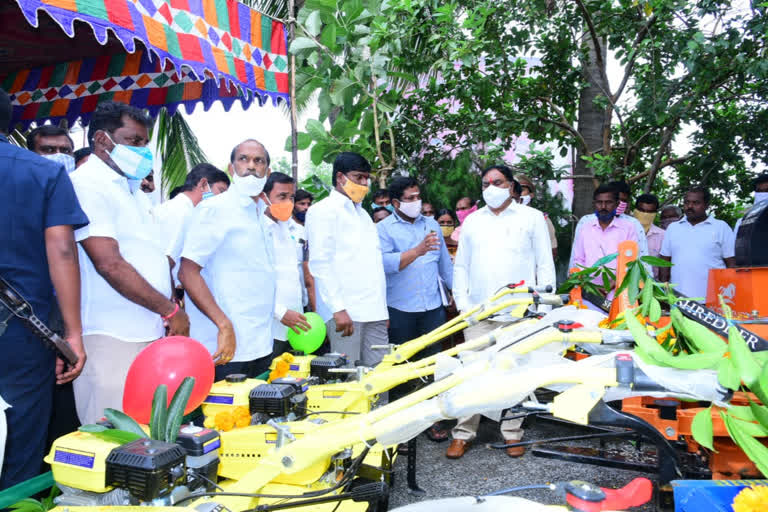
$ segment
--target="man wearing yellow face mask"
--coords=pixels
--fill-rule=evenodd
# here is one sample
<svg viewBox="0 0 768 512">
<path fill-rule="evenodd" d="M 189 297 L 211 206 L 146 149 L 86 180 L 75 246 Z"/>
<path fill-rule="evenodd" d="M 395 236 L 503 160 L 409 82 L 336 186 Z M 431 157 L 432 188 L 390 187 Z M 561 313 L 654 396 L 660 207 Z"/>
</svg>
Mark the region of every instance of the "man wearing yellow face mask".
<svg viewBox="0 0 768 512">
<path fill-rule="evenodd" d="M 348 354 L 350 362 L 361 361 L 363 365 L 373 366 L 381 360 L 384 352 L 371 350 L 371 345 L 388 344 L 387 327 L 386 284 L 378 234 L 372 220 L 361 204 L 369 190 L 370 163 L 358 153 L 344 152 L 337 157 L 333 165 L 332 183 L 334 188 L 327 197 L 308 210 L 305 225 L 309 249 L 309 269 L 315 280 L 316 290 L 319 295 L 318 312 L 327 323 L 327 330 L 332 350 Z"/>
<path fill-rule="evenodd" d="M 633 215 L 641 224 L 645 232 L 648 246 L 648 253 L 650 256 L 659 257 L 665 231 L 654 224 L 655 219 L 659 208 L 659 200 L 654 194 L 643 194 L 636 199 L 635 208 Z M 658 267 L 653 267 L 654 278 L 658 278 Z"/>
</svg>

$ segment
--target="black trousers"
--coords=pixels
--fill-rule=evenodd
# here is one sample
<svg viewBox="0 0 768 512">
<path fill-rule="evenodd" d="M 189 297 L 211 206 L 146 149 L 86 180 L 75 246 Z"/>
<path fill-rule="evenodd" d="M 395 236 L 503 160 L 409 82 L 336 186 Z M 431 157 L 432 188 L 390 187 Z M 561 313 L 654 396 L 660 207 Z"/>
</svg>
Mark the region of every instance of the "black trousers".
<svg viewBox="0 0 768 512">
<path fill-rule="evenodd" d="M 49 420 L 51 416 L 55 378 L 55 356 L 53 351 L 47 349 L 40 340 L 21 326 L 11 323 L 6 333 L 0 337 L 0 352 L 3 356 L 0 360 L 0 395 L 11 407 L 5 410 L 8 431 L 2 470 L 0 477 L 0 491 L 40 474 L 46 447 Z"/>
<path fill-rule="evenodd" d="M 388 334 L 390 344 L 400 344 L 412 340 L 431 331 L 445 323 L 446 319 L 445 308 L 441 306 L 435 309 L 423 312 L 404 312 L 388 306 L 389 316 L 389 325 Z M 389 393 L 389 402 L 395 401 L 407 394 L 414 388 L 409 382 L 393 388 Z M 441 343 L 437 342 L 416 354 L 412 360 L 416 360 L 433 355 L 441 351 Z"/>
<path fill-rule="evenodd" d="M 254 378 L 269 370 L 272 359 L 272 354 L 251 361 L 233 362 L 228 363 L 215 367 L 215 381 L 224 380 L 227 375 L 232 374 L 244 374 L 249 378 Z"/>
<path fill-rule="evenodd" d="M 446 322 L 445 307 L 441 306 L 432 310 L 421 312 L 404 312 L 388 306 L 390 324 L 388 330 L 389 342 L 393 344 L 400 344 L 409 341 L 429 332 L 440 326 Z M 416 355 L 413 359 L 420 359 L 440 352 L 440 342 L 437 342 Z"/>
</svg>

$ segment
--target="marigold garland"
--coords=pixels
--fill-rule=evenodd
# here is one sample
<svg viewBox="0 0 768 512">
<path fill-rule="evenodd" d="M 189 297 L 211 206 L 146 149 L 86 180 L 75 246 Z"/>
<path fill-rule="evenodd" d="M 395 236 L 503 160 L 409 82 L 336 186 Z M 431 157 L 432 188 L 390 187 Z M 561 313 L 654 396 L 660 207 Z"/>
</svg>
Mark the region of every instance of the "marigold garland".
<svg viewBox="0 0 768 512">
<path fill-rule="evenodd" d="M 768 486 L 752 486 L 743 489 L 735 498 L 732 505 L 734 512 L 760 512 L 768 510 Z"/>
</svg>

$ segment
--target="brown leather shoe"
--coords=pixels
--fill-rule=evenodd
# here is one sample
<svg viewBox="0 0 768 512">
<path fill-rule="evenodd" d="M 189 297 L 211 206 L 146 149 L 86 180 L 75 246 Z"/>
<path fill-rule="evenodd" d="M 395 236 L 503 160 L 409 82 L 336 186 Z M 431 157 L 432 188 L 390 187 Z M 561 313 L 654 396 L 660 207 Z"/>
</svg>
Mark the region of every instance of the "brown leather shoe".
<svg viewBox="0 0 768 512">
<path fill-rule="evenodd" d="M 516 457 L 520 457 L 524 455 L 526 448 L 525 446 L 513 446 L 515 447 L 510 447 L 506 448 L 506 452 L 508 456 L 516 458 Z"/>
<path fill-rule="evenodd" d="M 452 459 L 458 459 L 462 457 L 467 449 L 471 443 L 467 441 L 457 439 L 453 439 L 450 445 L 447 449 L 445 454 L 447 458 Z"/>
</svg>

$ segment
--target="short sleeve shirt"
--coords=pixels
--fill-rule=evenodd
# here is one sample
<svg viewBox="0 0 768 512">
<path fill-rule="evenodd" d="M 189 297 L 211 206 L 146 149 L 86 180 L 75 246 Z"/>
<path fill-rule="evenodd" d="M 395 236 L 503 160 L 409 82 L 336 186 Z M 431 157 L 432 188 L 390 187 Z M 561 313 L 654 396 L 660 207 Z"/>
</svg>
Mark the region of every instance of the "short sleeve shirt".
<svg viewBox="0 0 768 512">
<path fill-rule="evenodd" d="M 666 230 L 661 249 L 660 254 L 671 259 L 673 265 L 671 269 L 671 282 L 677 285 L 676 290 L 689 297 L 698 298 L 705 297 L 707 292 L 709 270 L 713 268 L 725 268 L 724 258 L 734 257 L 734 234 L 729 225 L 723 221 L 710 216 L 703 221 L 693 225 L 685 218 L 671 224 Z"/>
<path fill-rule="evenodd" d="M 53 295 L 53 288 L 49 273 L 45 241 L 45 229 L 60 225 L 71 225 L 75 230 L 88 224 L 88 218 L 81 208 L 69 177 L 63 167 L 27 150 L 11 145 L 5 136 L 0 135 L 0 176 L 2 183 L 0 192 L 0 274 L 20 293 L 29 301 L 38 317 L 46 322 Z M 20 323 L 11 321 L 6 334 L 21 332 L 25 329 Z"/>
<path fill-rule="evenodd" d="M 90 225 L 75 231 L 75 239 L 80 242 L 92 237 L 110 238 L 117 241 L 122 258 L 128 263 L 159 293 L 170 298 L 172 289 L 168 261 L 164 253 L 166 245 L 162 240 L 147 206 L 145 194 L 137 187 L 132 187 L 128 180 L 109 167 L 99 158 L 94 156 L 70 175 L 79 200 L 90 220 Z M 152 341 L 163 336 L 165 329 L 160 315 L 124 297 L 101 276 L 80 243 L 79 260 L 81 272 L 81 292 L 83 335 L 99 334 L 111 336 L 125 342 L 143 342 Z"/>
<path fill-rule="evenodd" d="M 250 361 L 271 354 L 273 341 L 273 319 L 277 281 L 272 235 L 264 226 L 262 209 L 249 197 L 241 197 L 234 186 L 225 191 L 199 204 L 188 219 L 181 257 L 202 266 L 201 275 L 217 304 L 233 324 L 236 338 L 235 362 Z M 204 345 L 212 353 L 216 352 L 218 328 L 191 300 L 186 300 L 186 305 L 190 320 L 190 336 Z"/>
</svg>

